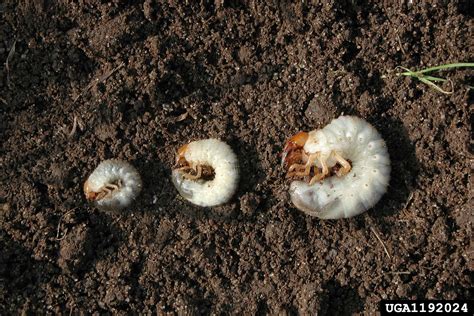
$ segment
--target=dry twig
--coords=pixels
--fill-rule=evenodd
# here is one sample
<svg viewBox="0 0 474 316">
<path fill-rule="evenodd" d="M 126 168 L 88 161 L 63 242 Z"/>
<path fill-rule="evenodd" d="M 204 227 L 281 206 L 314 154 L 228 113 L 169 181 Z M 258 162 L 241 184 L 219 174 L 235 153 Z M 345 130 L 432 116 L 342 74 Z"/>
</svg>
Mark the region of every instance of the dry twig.
<svg viewBox="0 0 474 316">
<path fill-rule="evenodd" d="M 77 126 L 77 118 L 78 117 L 74 116 L 73 126 L 69 134 L 68 133 L 68 137 L 69 139 L 73 137 L 76 132 Z"/>
<path fill-rule="evenodd" d="M 117 223 L 117 222 L 121 220 L 122 216 L 121 215 L 110 224 L 113 225 Z"/>
<path fill-rule="evenodd" d="M 5 63 L 5 67 L 7 75 L 7 84 L 10 88 L 10 62 L 14 54 L 15 53 L 17 40 L 15 39 L 10 50 Z"/>
<path fill-rule="evenodd" d="M 402 211 L 406 210 L 409 205 L 413 199 L 414 194 L 415 193 L 411 192 L 404 206 Z"/>
<path fill-rule="evenodd" d="M 399 35 L 397 31 L 396 36 L 396 37 L 398 41 L 400 48 L 401 51 L 403 55 L 406 55 L 406 53 L 403 47 L 403 44 Z"/>
<path fill-rule="evenodd" d="M 184 112 L 184 113 L 178 116 L 175 120 L 175 122 L 180 122 L 185 120 L 189 115 L 189 113 L 188 112 Z"/>
<path fill-rule="evenodd" d="M 123 67 L 124 65 L 123 61 L 122 63 L 110 71 L 99 77 L 94 79 L 91 83 L 89 83 L 85 89 L 81 91 L 77 97 L 73 100 L 73 103 L 75 103 L 80 97 L 86 93 L 93 87 L 100 83 L 104 82 L 105 81 L 117 71 Z"/>
<path fill-rule="evenodd" d="M 378 240 L 382 245 L 385 252 L 389 258 L 390 260 L 391 258 L 391 256 L 388 251 L 383 241 L 379 236 L 375 230 L 371 227 L 370 228 Z"/>
<path fill-rule="evenodd" d="M 409 271 L 390 271 L 388 272 L 383 273 L 386 274 L 401 275 L 408 275 L 412 273 Z"/>
</svg>

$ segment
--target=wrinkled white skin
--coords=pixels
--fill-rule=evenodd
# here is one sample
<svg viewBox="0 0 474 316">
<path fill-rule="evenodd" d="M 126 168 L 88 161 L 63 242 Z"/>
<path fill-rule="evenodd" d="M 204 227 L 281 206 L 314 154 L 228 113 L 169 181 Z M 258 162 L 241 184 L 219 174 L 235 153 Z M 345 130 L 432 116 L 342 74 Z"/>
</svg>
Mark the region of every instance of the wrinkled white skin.
<svg viewBox="0 0 474 316">
<path fill-rule="evenodd" d="M 322 129 L 310 132 L 304 147 L 304 151 L 309 154 L 320 152 L 324 158 L 330 157 L 331 151 L 336 151 L 345 159 L 351 161 L 351 171 L 342 177 L 332 176 L 310 186 L 306 183 L 301 181 L 295 181 L 291 183 L 290 192 L 291 200 L 297 208 L 310 215 L 325 219 L 347 218 L 360 214 L 374 206 L 386 191 L 389 183 L 390 175 L 390 161 L 385 142 L 373 126 L 364 120 L 354 116 L 340 116 Z M 329 168 L 337 163 L 332 157 L 326 160 Z M 316 166 L 321 167 L 318 161 Z"/>
<path fill-rule="evenodd" d="M 214 179 L 207 181 L 200 179 L 195 180 L 185 179 L 181 170 L 175 169 L 172 173 L 172 182 L 183 197 L 194 204 L 205 207 L 216 206 L 228 202 L 236 190 L 239 178 L 239 171 L 237 158 L 229 145 L 217 139 L 206 139 L 188 143 L 184 157 L 188 163 L 198 165 L 207 165 L 213 168 L 215 174 Z"/>
<path fill-rule="evenodd" d="M 95 202 L 98 207 L 103 209 L 118 210 L 122 209 L 130 205 L 139 194 L 142 187 L 142 182 L 139 174 L 135 168 L 127 162 L 114 159 L 102 161 L 89 177 L 86 183 L 90 192 L 99 192 L 103 186 L 109 183 L 115 183 L 119 180 L 121 180 L 122 185 L 119 190 L 114 190 L 111 194 Z"/>
</svg>

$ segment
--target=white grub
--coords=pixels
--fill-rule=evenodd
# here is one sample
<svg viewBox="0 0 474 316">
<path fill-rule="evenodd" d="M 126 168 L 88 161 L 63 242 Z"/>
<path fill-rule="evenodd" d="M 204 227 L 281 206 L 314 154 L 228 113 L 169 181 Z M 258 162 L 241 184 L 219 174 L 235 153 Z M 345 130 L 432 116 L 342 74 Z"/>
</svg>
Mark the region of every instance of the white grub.
<svg viewBox="0 0 474 316">
<path fill-rule="evenodd" d="M 135 168 L 127 162 L 115 159 L 102 161 L 92 173 L 84 184 L 84 192 L 87 200 L 92 201 L 96 204 L 98 208 L 106 210 L 120 210 L 130 205 L 139 194 L 142 187 L 142 182 L 139 174 Z"/>
<path fill-rule="evenodd" d="M 211 207 L 226 203 L 230 200 L 237 188 L 239 177 L 239 172 L 238 161 L 236 156 L 229 145 L 217 139 L 207 139 L 203 140 L 195 141 L 181 147 L 178 151 L 176 159 L 176 163 L 182 167 L 174 169 L 172 173 L 172 181 L 176 188 L 183 197 L 194 204 L 205 207 Z M 210 170 L 210 174 L 206 175 Z"/>
<path fill-rule="evenodd" d="M 290 188 L 291 200 L 296 207 L 307 214 L 324 219 L 333 219 L 353 217 L 364 212 L 374 206 L 386 191 L 390 180 L 390 161 L 385 142 L 373 126 L 364 120 L 354 116 L 340 116 L 322 129 L 312 131 L 308 133 L 302 132 L 292 137 L 286 144 L 283 156 L 282 163 L 287 164 L 289 177 L 301 177 L 308 181 L 292 181 Z"/>
</svg>

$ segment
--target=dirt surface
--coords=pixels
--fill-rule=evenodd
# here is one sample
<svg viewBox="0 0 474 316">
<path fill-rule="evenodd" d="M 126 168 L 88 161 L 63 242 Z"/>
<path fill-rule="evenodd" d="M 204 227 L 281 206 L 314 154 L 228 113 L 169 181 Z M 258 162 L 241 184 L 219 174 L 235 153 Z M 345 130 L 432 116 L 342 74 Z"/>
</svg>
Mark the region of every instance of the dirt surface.
<svg viewBox="0 0 474 316">
<path fill-rule="evenodd" d="M 472 71 L 461 69 L 438 74 L 453 80 L 455 93 L 446 96 L 412 79 L 393 75 L 397 65 L 417 69 L 453 62 L 473 61 L 473 8 L 469 1 L 402 2 L 390 7 L 363 1 L 339 1 L 316 4 L 282 2 L 218 0 L 199 4 L 195 1 L 90 1 L 8 1 L 0 3 L 0 166 L 0 312 L 4 314 L 26 311 L 79 312 L 217 314 L 325 314 L 374 313 L 383 298 L 468 298 L 473 283 L 472 194 L 472 96 L 466 85 L 473 85 Z M 320 128 L 342 113 L 361 116 L 373 124 L 385 138 L 392 161 L 392 178 L 388 192 L 371 211 L 351 219 L 324 221 L 304 215 L 291 205 L 279 155 L 286 139 L 298 131 Z M 169 180 L 176 149 L 188 141 L 216 136 L 229 143 L 239 156 L 242 172 L 238 193 L 228 205 L 212 209 L 195 208 L 180 198 Z M 84 181 L 101 160 L 115 157 L 131 162 L 143 175 L 144 191 L 130 209 L 119 213 L 100 212 L 86 202 L 81 188 Z"/>
</svg>

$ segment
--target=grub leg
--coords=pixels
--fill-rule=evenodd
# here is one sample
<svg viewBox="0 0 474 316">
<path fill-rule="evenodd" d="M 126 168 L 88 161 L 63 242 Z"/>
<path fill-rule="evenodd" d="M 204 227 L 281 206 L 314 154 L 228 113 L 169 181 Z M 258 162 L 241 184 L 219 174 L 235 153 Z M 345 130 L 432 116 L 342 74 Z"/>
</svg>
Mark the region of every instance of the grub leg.
<svg viewBox="0 0 474 316">
<path fill-rule="evenodd" d="M 190 180 L 195 180 L 201 178 L 202 174 L 202 167 L 200 165 L 196 165 L 194 168 L 190 168 L 188 169 L 192 169 L 197 173 L 194 175 L 190 173 L 185 173 L 184 172 L 183 177 Z"/>
<path fill-rule="evenodd" d="M 317 182 L 325 178 L 329 173 L 329 169 L 325 160 L 321 159 L 321 156 L 319 152 L 317 158 L 320 162 L 322 167 L 322 172 L 320 173 L 318 173 L 314 176 L 312 178 L 309 183 L 309 185 L 312 185 Z"/>
<path fill-rule="evenodd" d="M 351 169 L 351 167 L 350 163 L 346 160 L 339 154 L 337 152 L 333 152 L 332 154 L 333 156 L 340 165 L 341 163 L 342 168 L 337 171 L 336 174 L 336 175 L 340 177 L 345 175 L 349 173 Z"/>
<path fill-rule="evenodd" d="M 286 177 L 288 178 L 296 176 L 304 176 L 306 165 L 302 164 L 294 164 L 289 167 Z"/>
<path fill-rule="evenodd" d="M 97 195 L 95 199 L 96 200 L 100 200 L 106 197 L 111 194 L 112 191 L 109 187 L 108 189 L 109 184 L 108 184 L 103 187 L 102 187 L 100 191 Z"/>
<path fill-rule="evenodd" d="M 314 163 L 318 156 L 318 154 L 309 154 L 311 155 L 307 156 L 307 160 L 305 164 L 294 164 L 290 166 L 289 171 L 287 175 L 287 177 L 291 177 L 296 176 L 301 177 L 308 176 L 310 173 Z M 292 171 L 295 170 L 296 168 L 296 171 Z"/>
</svg>

